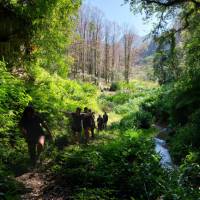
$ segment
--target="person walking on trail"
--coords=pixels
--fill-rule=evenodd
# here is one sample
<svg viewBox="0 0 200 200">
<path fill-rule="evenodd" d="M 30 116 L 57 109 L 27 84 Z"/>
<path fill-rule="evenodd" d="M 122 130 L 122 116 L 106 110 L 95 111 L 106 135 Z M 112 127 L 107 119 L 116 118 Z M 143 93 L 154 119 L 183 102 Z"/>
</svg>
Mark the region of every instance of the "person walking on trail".
<svg viewBox="0 0 200 200">
<path fill-rule="evenodd" d="M 107 128 L 108 116 L 106 112 L 104 112 L 103 119 L 103 128 Z"/>
<path fill-rule="evenodd" d="M 38 114 L 36 114 L 35 109 L 31 106 L 27 106 L 24 111 L 21 118 L 20 122 L 20 126 L 22 130 L 22 132 L 28 144 L 28 149 L 31 161 L 33 165 L 35 165 L 38 158 L 44 147 L 45 141 L 45 133 L 43 129 L 43 127 L 47 131 L 49 139 L 52 140 L 52 135 L 46 123 L 42 120 Z"/>
<path fill-rule="evenodd" d="M 99 117 L 97 119 L 98 131 L 104 130 L 103 129 L 103 119 L 101 115 L 99 115 Z"/>
<path fill-rule="evenodd" d="M 82 127 L 82 123 L 83 115 L 81 113 L 81 108 L 77 107 L 76 110 L 76 112 L 64 112 L 67 114 L 72 116 L 72 119 L 71 128 L 74 135 L 75 140 L 77 140 L 80 144 L 81 140 Z"/>
<path fill-rule="evenodd" d="M 91 129 L 90 127 L 91 133 L 91 137 L 94 138 L 94 130 L 96 126 L 95 123 L 95 114 L 93 111 L 90 116 L 91 122 Z"/>
<path fill-rule="evenodd" d="M 91 114 L 88 109 L 87 107 L 84 108 L 83 119 L 83 126 L 85 139 L 85 143 L 87 143 L 89 139 L 89 131 L 91 127 Z"/>
</svg>

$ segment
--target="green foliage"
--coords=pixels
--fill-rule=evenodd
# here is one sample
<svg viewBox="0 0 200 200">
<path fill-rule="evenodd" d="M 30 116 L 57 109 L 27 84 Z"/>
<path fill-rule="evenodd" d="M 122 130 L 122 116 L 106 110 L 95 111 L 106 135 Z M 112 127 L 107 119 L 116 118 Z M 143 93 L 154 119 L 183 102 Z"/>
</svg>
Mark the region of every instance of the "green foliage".
<svg viewBox="0 0 200 200">
<path fill-rule="evenodd" d="M 87 200 L 85 199 L 90 200 L 117 200 L 117 198 L 113 197 L 113 195 L 114 191 L 109 189 L 104 188 L 102 189 L 98 188 L 92 189 L 84 188 L 82 188 L 76 192 L 78 193 L 74 195 L 73 198 L 75 200 Z"/>
<path fill-rule="evenodd" d="M 173 92 L 173 85 L 165 85 L 161 87 L 160 87 L 157 89 L 152 91 L 148 97 L 142 102 L 141 107 L 144 111 L 149 112 L 154 116 L 156 122 L 165 123 L 170 123 L 171 121 L 171 116 L 170 116 L 172 112 L 172 104 L 174 100 L 172 90 Z"/>
<path fill-rule="evenodd" d="M 97 91 L 96 87 L 88 83 L 78 83 L 74 81 L 66 80 L 68 68 L 73 61 L 68 55 L 67 50 L 72 38 L 72 28 L 75 22 L 76 14 L 80 1 L 65 0 L 13 1 L 2 1 L 3 6 L 12 10 L 24 23 L 22 30 L 25 38 L 20 45 L 19 56 L 11 64 L 11 68 L 0 62 L 0 146 L 0 198 L 9 199 L 17 199 L 19 194 L 18 185 L 13 179 L 8 177 L 22 172 L 28 167 L 27 146 L 21 135 L 17 125 L 24 107 L 31 102 L 50 126 L 55 133 L 56 138 L 55 142 L 59 147 L 62 142 L 64 150 L 53 148 L 50 155 L 47 148 L 44 156 L 48 156 L 53 159 L 51 169 L 55 176 L 61 177 L 59 184 L 70 187 L 72 199 L 158 199 L 162 198 L 166 200 L 177 199 L 184 199 L 191 200 L 199 198 L 199 120 L 200 116 L 199 91 L 200 87 L 199 60 L 199 15 L 192 15 L 191 25 L 192 29 L 186 33 L 185 51 L 186 65 L 184 73 L 178 83 L 157 89 L 154 85 L 134 81 L 128 84 L 124 83 L 113 83 L 111 88 L 117 92 L 111 96 L 101 95 L 99 102 L 105 110 L 113 109 L 117 113 L 123 116 L 120 125 L 122 136 L 113 141 L 94 146 L 90 145 L 85 148 L 79 146 L 64 148 L 69 142 L 68 120 L 61 111 L 74 111 L 77 106 L 82 108 L 86 106 L 99 111 L 96 101 Z M 160 158 L 155 154 L 153 142 L 141 136 L 151 134 L 149 130 L 136 130 L 143 128 L 149 128 L 155 116 L 157 121 L 171 123 L 176 131 L 175 135 L 170 138 L 169 144 L 174 160 L 181 165 L 179 172 L 171 174 L 162 169 L 159 162 Z M 165 41 L 166 37 L 162 37 L 157 56 L 155 60 L 158 68 L 156 72 L 161 82 L 167 82 L 176 79 L 179 74 L 178 58 L 174 35 L 170 40 Z M 146 7 L 147 14 L 151 15 L 158 11 L 162 13 L 166 12 L 162 19 L 166 19 L 167 15 L 175 9 L 161 7 L 157 5 L 148 4 L 147 1 L 134 1 L 129 1 L 134 9 L 137 2 L 139 11 Z M 19 66 L 24 69 L 21 75 L 17 70 Z M 12 74 L 16 67 L 16 77 Z M 115 128 L 119 133 L 119 124 Z M 167 49 L 168 44 L 172 47 Z"/>
<path fill-rule="evenodd" d="M 185 33 L 185 37 L 184 48 L 186 56 L 185 60 L 187 75 L 187 80 L 184 81 L 189 81 L 192 79 L 198 78 L 199 77 L 200 63 L 199 57 L 200 55 L 200 45 L 199 47 L 200 38 L 199 34 L 200 30 L 199 13 L 195 13 L 197 14 L 191 15 L 190 25 L 189 30 Z"/>
<path fill-rule="evenodd" d="M 109 90 L 111 91 L 115 91 L 120 90 L 120 84 L 117 82 L 112 82 Z"/>
<path fill-rule="evenodd" d="M 133 129 L 142 129 L 140 128 L 146 129 L 150 128 L 153 120 L 153 116 L 149 112 L 145 112 L 141 110 L 141 111 L 135 113 L 131 113 L 124 117 L 120 122 L 120 127 L 122 130 Z"/>
<path fill-rule="evenodd" d="M 187 156 L 185 161 L 183 165 L 181 165 L 180 170 L 181 170 L 181 174 L 180 181 L 181 185 L 187 189 L 189 187 L 190 189 L 197 188 L 199 187 L 199 183 L 200 179 L 199 174 L 200 176 L 200 166 L 197 162 L 197 158 L 196 159 L 192 158 L 191 160 L 191 157 L 196 157 L 200 158 L 199 155 L 199 153 L 194 156 L 194 153 L 189 153 L 191 154 Z M 195 194 L 199 194 L 198 192 Z M 190 161 L 189 159 L 190 156 Z"/>
<path fill-rule="evenodd" d="M 158 46 L 156 50 L 156 53 L 154 59 L 154 66 L 153 64 L 154 70 L 154 74 L 160 84 L 164 84 L 177 80 L 180 74 L 181 74 L 181 70 L 179 66 L 179 64 L 176 46 L 176 36 L 174 32 L 172 31 L 170 32 L 166 32 L 157 39 Z"/>
<path fill-rule="evenodd" d="M 25 89 L 24 83 L 16 78 L 12 75 L 6 70 L 6 65 L 2 62 L 0 60 L 0 75 L 1 73 L 0 82 L 0 86 L 1 84 L 0 91 L 0 106 L 1 104 L 0 111 L 1 115 L 0 116 L 0 135 L 5 134 L 9 134 L 15 133 L 16 127 L 17 122 L 19 118 L 19 116 L 23 110 L 23 109 L 27 104 L 30 100 L 31 98 L 30 96 L 26 94 Z"/>
<path fill-rule="evenodd" d="M 72 27 L 74 26 L 76 17 L 76 13 L 80 5 L 80 0 L 70 1 L 72 0 L 39 0 L 33 3 L 30 1 L 15 1 L 10 0 L 2 2 L 3 6 L 9 9 L 12 9 L 12 12 L 18 16 L 24 23 L 22 27 L 20 27 L 23 32 L 25 36 L 26 40 L 19 44 L 24 46 L 24 50 L 19 50 L 21 58 L 20 57 L 19 62 L 16 58 L 12 64 L 16 66 L 17 61 L 21 65 L 21 60 L 28 59 L 28 63 L 24 67 L 29 67 L 34 61 L 52 73 L 57 73 L 61 76 L 66 77 L 69 65 L 73 61 L 69 57 L 66 52 L 69 45 L 72 39 Z M 9 62 L 9 58 L 5 61 Z"/>
<path fill-rule="evenodd" d="M 37 110 L 41 112 L 43 116 L 49 123 L 53 127 L 61 132 L 65 130 L 66 124 L 68 124 L 68 120 L 64 117 L 63 111 L 75 111 L 76 107 L 84 108 L 86 106 L 93 110 L 97 110 L 96 98 L 97 94 L 97 88 L 91 84 L 83 83 L 78 83 L 75 81 L 66 80 L 59 76 L 55 74 L 51 76 L 48 71 L 38 66 L 34 66 L 36 67 L 31 71 L 32 75 L 35 79 L 34 84 L 29 86 L 29 93 L 32 98 L 32 103 L 36 108 Z"/>
<path fill-rule="evenodd" d="M 99 199 L 103 198 L 107 194 L 112 199 L 121 199 L 119 198 L 130 199 L 130 197 L 134 197 L 136 199 L 148 199 L 146 198 L 154 199 L 162 194 L 164 181 L 166 177 L 163 170 L 160 168 L 159 159 L 154 152 L 154 146 L 152 142 L 143 138 L 134 138 L 126 137 L 109 143 L 105 145 L 91 146 L 87 148 L 66 150 L 61 154 L 59 154 L 55 160 L 57 164 L 53 169 L 57 171 L 54 172 L 61 175 L 64 183 L 60 184 L 66 184 L 79 193 L 76 196 L 80 198 L 91 199 L 96 194 L 100 196 Z M 85 187 L 87 189 L 80 191 L 80 189 Z"/>
<path fill-rule="evenodd" d="M 16 175 L 25 171 L 29 164 L 28 153 L 27 146 L 18 128 L 18 123 L 25 106 L 31 103 L 41 115 L 43 119 L 47 121 L 53 131 L 62 138 L 69 134 L 67 126 L 68 120 L 61 111 L 65 110 L 74 111 L 77 106 L 83 107 L 87 106 L 93 109 L 97 109 L 95 98 L 97 91 L 95 87 L 88 84 L 84 84 L 73 81 L 66 80 L 69 66 L 73 60 L 67 55 L 67 49 L 72 39 L 72 28 L 75 22 L 76 16 L 76 12 L 80 4 L 79 0 L 75 1 L 67 0 L 55 0 L 47 1 L 40 0 L 35 2 L 29 1 L 5 1 L 1 2 L 1 6 L 11 10 L 13 14 L 17 16 L 23 26 L 20 27 L 20 33 L 23 32 L 23 40 L 17 41 L 20 48 L 15 49 L 17 56 L 11 59 L 12 55 L 4 58 L 8 64 L 0 63 L 0 71 L 1 75 L 0 80 L 0 114 L 0 151 L 1 155 L 0 164 L 2 179 L 0 183 L 1 190 L 4 194 L 1 193 L 5 199 L 15 199 L 17 186 L 15 182 L 6 177 L 12 174 Z M 15 76 L 10 73 L 15 71 Z M 12 44 L 13 41 L 8 41 Z"/>
<path fill-rule="evenodd" d="M 179 183 L 181 185 L 182 191 L 182 195 L 185 194 L 185 198 L 190 199 L 198 199 L 200 195 L 199 187 L 200 179 L 200 167 L 199 163 L 200 159 L 199 151 L 197 152 L 189 152 L 191 153 L 187 155 L 185 161 L 184 159 L 184 163 L 180 166 L 180 170 Z M 181 196 L 180 192 L 179 195 L 180 196 Z"/>
<path fill-rule="evenodd" d="M 142 199 L 156 199 L 161 197 L 165 200 L 176 199 L 193 199 L 198 198 L 199 193 L 197 188 L 199 181 L 198 183 L 199 164 L 192 164 L 197 161 L 198 156 L 193 153 L 181 167 L 180 171 L 168 172 L 162 169 L 159 163 L 160 159 L 158 155 L 155 154 L 154 145 L 152 141 L 143 137 L 144 133 L 143 131 L 135 131 L 127 130 L 122 138 L 118 138 L 114 141 L 104 141 L 103 144 L 93 145 L 86 147 L 75 147 L 67 148 L 61 153 L 57 154 L 52 169 L 54 174 L 55 173 L 59 180 L 56 184 L 70 188 L 71 193 L 70 195 L 72 199 Z"/>
<path fill-rule="evenodd" d="M 57 146 L 60 146 L 60 141 L 61 139 L 63 144 L 63 138 L 67 138 L 67 142 L 63 145 L 68 145 L 69 135 L 68 118 L 65 117 L 62 111 L 74 111 L 76 107 L 83 107 L 87 106 L 94 110 L 98 110 L 96 101 L 97 91 L 96 87 L 86 83 L 78 83 L 74 81 L 66 80 L 56 74 L 52 75 L 47 71 L 39 66 L 35 66 L 29 73 L 34 80 L 34 83 L 30 82 L 24 82 L 7 71 L 4 63 L 1 63 L 0 69 L 1 75 L 0 81 L 1 85 L 0 92 L 0 100 L 1 104 L 0 109 L 1 114 L 0 117 L 1 121 L 0 138 L 0 152 L 1 156 L 0 163 L 0 167 L 2 170 L 2 184 L 1 182 L 2 191 L 7 190 L 3 188 L 9 187 L 13 190 L 13 194 L 9 189 L 6 193 L 2 194 L 6 198 L 14 199 L 18 192 L 19 195 L 15 181 L 3 181 L 8 180 L 7 176 L 12 174 L 16 175 L 25 172 L 29 164 L 28 151 L 27 146 L 18 128 L 18 123 L 25 106 L 29 103 L 33 104 L 37 111 L 39 111 L 43 119 L 47 121 L 48 124 L 53 132 Z M 49 156 L 49 151 L 44 154 Z"/>
<path fill-rule="evenodd" d="M 123 82 L 119 84 L 121 89 L 114 94 L 108 95 L 104 95 L 104 94 L 100 96 L 99 101 L 100 105 L 102 105 L 102 109 L 105 110 L 114 110 L 116 113 L 124 115 L 131 111 L 131 112 L 135 112 L 139 111 L 140 104 L 144 101 L 151 96 L 152 93 L 154 93 L 154 89 L 155 85 L 149 83 L 134 81 L 133 81 L 129 83 L 128 84 Z"/>
<path fill-rule="evenodd" d="M 189 123 L 188 123 L 184 126 L 177 129 L 176 134 L 173 138 L 172 137 L 170 142 L 172 154 L 175 160 L 175 161 L 179 163 L 185 159 L 187 155 L 189 155 L 191 151 L 199 152 L 200 142 L 200 134 L 199 136 L 200 123 L 199 118 L 200 120 L 200 112 L 198 109 L 190 118 Z"/>
<path fill-rule="evenodd" d="M 0 163 L 0 199 L 19 199 L 19 187 L 21 187 L 11 176 L 12 173 L 17 173 L 25 170 L 27 166 L 27 154 L 24 154 L 24 151 L 26 151 L 25 144 L 23 140 L 21 140 L 21 134 L 19 133 L 18 126 L 19 119 L 24 108 L 32 98 L 26 93 L 24 83 L 9 73 L 6 69 L 6 64 L 0 61 L 0 75 L 1 73 L 0 82 L 0 117 L 0 156 L 1 154 Z"/>
<path fill-rule="evenodd" d="M 175 123 L 178 124 L 183 125 L 188 122 L 188 119 L 192 113 L 194 113 L 199 107 L 200 109 L 199 100 L 199 94 L 198 96 L 199 90 L 198 75 L 197 73 L 197 77 L 193 80 L 190 82 L 181 81 L 177 84 L 176 85 L 173 91 L 173 96 L 174 96 L 172 104 L 172 110 L 173 108 L 172 116 L 174 120 Z"/>
<path fill-rule="evenodd" d="M 96 87 L 89 84 L 83 84 L 72 81 L 66 80 L 55 74 L 51 75 L 44 69 L 38 66 L 31 70 L 31 76 L 35 78 L 34 84 L 30 83 L 25 85 L 25 83 L 12 75 L 6 69 L 6 65 L 1 62 L 0 68 L 1 76 L 0 81 L 1 85 L 0 92 L 0 101 L 1 105 L 0 110 L 1 113 L 0 118 L 1 122 L 0 135 L 0 152 L 1 154 L 0 167 L 3 166 L 15 174 L 25 171 L 28 165 L 28 160 L 27 145 L 23 139 L 18 127 L 18 124 L 25 106 L 27 106 L 30 102 L 39 112 L 43 119 L 47 121 L 53 131 L 63 139 L 67 135 L 69 135 L 69 130 L 67 129 L 68 123 L 68 118 L 65 117 L 62 111 L 74 111 L 76 107 L 83 107 L 87 106 L 97 111 L 96 97 L 97 91 Z"/>
<path fill-rule="evenodd" d="M 22 191 L 23 186 L 15 181 L 14 178 L 6 177 L 10 174 L 7 174 L 4 170 L 0 169 L 0 199 L 4 199 L 7 200 L 11 199 L 16 200 L 20 200 L 20 196 L 19 195 L 21 189 Z"/>
<path fill-rule="evenodd" d="M 106 97 L 107 101 L 111 101 L 112 102 L 116 105 L 124 104 L 124 103 L 128 102 L 131 97 L 130 96 L 128 93 L 120 92 L 118 92 L 114 95 Z"/>
</svg>

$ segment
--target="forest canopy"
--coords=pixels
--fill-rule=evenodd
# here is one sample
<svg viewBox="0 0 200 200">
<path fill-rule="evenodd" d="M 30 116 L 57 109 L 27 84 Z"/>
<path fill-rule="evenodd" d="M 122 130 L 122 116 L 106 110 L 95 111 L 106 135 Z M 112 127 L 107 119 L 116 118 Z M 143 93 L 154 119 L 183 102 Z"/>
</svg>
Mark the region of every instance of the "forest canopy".
<svg viewBox="0 0 200 200">
<path fill-rule="evenodd" d="M 14 13 L 14 15 L 18 17 L 18 21 L 23 22 L 19 28 L 23 35 L 21 40 L 19 34 L 11 33 L 8 38 L 6 42 L 11 44 L 15 43 L 15 39 L 19 42 L 18 47 L 14 53 L 17 56 L 14 61 L 16 66 L 16 62 L 17 60 L 21 68 L 22 66 L 21 60 L 25 59 L 28 63 L 25 68 L 30 65 L 32 60 L 39 65 L 45 68 L 51 73 L 57 73 L 66 77 L 67 75 L 68 67 L 71 59 L 67 55 L 67 47 L 70 43 L 70 38 L 72 34 L 72 29 L 76 15 L 75 11 L 77 10 L 80 4 L 80 0 L 74 1 L 67 0 L 59 1 L 53 0 L 49 1 L 45 0 L 39 0 L 37 1 L 7 1 L 1 2 L 1 9 L 6 9 L 7 13 Z M 5 55 L 0 55 L 3 56 L 6 62 L 11 62 L 10 54 L 6 59 Z M 0 23 L 4 23 L 3 21 Z"/>
</svg>

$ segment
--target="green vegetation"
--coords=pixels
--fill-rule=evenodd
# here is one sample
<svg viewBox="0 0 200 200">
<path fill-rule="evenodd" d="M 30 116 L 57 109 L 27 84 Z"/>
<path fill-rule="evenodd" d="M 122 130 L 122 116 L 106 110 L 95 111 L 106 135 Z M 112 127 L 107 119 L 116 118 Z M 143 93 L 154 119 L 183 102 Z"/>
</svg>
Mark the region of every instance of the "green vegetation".
<svg viewBox="0 0 200 200">
<path fill-rule="evenodd" d="M 162 196 L 163 199 L 192 199 L 198 198 L 199 194 L 198 189 L 194 189 L 198 186 L 198 179 L 196 176 L 198 173 L 198 164 L 193 163 L 198 156 L 197 152 L 189 155 L 179 169 L 172 171 L 168 171 L 162 168 L 160 164 L 160 157 L 155 153 L 155 149 L 153 138 L 156 134 L 156 130 L 152 128 L 137 126 L 144 123 L 144 119 L 150 119 L 149 124 L 156 121 L 156 117 L 152 117 L 151 112 L 155 112 L 161 113 L 162 109 L 158 101 L 163 101 L 159 98 L 155 98 L 158 94 L 162 96 L 166 88 L 155 88 L 155 86 L 151 89 L 145 90 L 146 86 L 142 84 L 138 87 L 139 82 L 134 82 L 127 85 L 123 83 L 123 88 L 117 92 L 112 94 L 106 92 L 99 97 L 99 102 L 103 109 L 108 109 L 112 103 L 115 107 L 123 105 L 129 107 L 123 95 L 127 93 L 127 88 L 135 91 L 132 98 L 137 102 L 137 109 L 129 114 L 127 112 L 122 114 L 122 118 L 120 123 L 116 122 L 110 125 L 109 129 L 97 136 L 96 140 L 88 146 L 76 146 L 67 147 L 60 152 L 55 152 L 55 158 L 51 164 L 52 173 L 55 174 L 58 180 L 56 184 L 64 188 L 68 188 L 69 194 L 72 199 L 135 199 L 139 200 L 148 199 L 156 199 Z M 146 95 L 139 96 L 138 93 L 142 88 Z M 122 94 L 122 98 L 119 101 L 119 93 Z"/>
<path fill-rule="evenodd" d="M 109 142 L 95 146 L 92 145 L 87 148 L 75 148 L 70 150 L 66 150 L 64 154 L 59 154 L 56 158 L 55 172 L 59 174 L 65 181 L 66 186 L 70 186 L 71 191 L 75 194 L 74 199 L 81 199 L 81 195 L 84 194 L 83 198 L 90 199 L 98 194 L 99 199 L 104 199 L 104 196 L 108 195 L 105 199 L 129 199 L 133 197 L 137 199 L 144 199 L 148 197 L 154 199 L 163 193 L 164 184 L 159 181 L 165 178 L 165 172 L 160 168 L 159 157 L 155 154 L 152 142 L 144 139 L 144 138 L 132 138 L 128 137 L 117 138 L 115 142 Z M 160 186 L 156 188 L 157 182 L 160 182 Z M 147 192 L 151 190 L 151 194 Z M 160 177 L 157 179 L 154 177 Z M 149 174 L 149 176 L 145 175 Z"/>
<path fill-rule="evenodd" d="M 120 89 L 120 86 L 118 82 L 112 82 L 110 87 L 110 91 L 116 91 Z"/>
<path fill-rule="evenodd" d="M 182 43 L 178 42 L 177 30 L 163 32 L 157 40 L 158 46 L 154 59 L 154 77 L 161 85 L 149 82 L 133 81 L 129 83 L 119 82 L 113 82 L 110 87 L 110 91 L 101 91 L 95 86 L 90 83 L 69 80 L 67 76 L 73 58 L 69 56 L 70 43 L 76 35 L 73 30 L 80 4 L 80 0 L 22 1 L 9 0 L 0 3 L 0 9 L 7 14 L 6 17 L 16 18 L 16 34 L 10 33 L 14 22 L 5 21 L 9 37 L 2 37 L 0 41 L 0 137 L 0 199 L 20 199 L 20 194 L 24 192 L 24 186 L 16 181 L 14 177 L 26 173 L 29 166 L 29 161 L 26 143 L 19 129 L 18 124 L 22 113 L 27 104 L 32 104 L 48 124 L 53 133 L 54 143 L 48 145 L 41 156 L 44 164 L 37 170 L 49 171 L 50 175 L 54 181 L 53 189 L 58 186 L 67 191 L 70 199 L 110 199 L 153 200 L 157 199 L 172 200 L 198 200 L 200 195 L 199 189 L 200 185 L 200 105 L 199 101 L 200 81 L 200 61 L 199 57 L 200 47 L 199 1 L 186 1 L 188 7 L 184 9 L 183 4 L 178 1 L 171 4 L 155 1 L 139 1 L 129 0 L 133 9 L 138 2 L 140 11 L 144 9 L 150 16 L 156 13 L 165 14 L 162 19 L 173 14 L 176 5 L 180 4 L 178 15 L 182 15 L 183 23 L 188 22 L 189 24 L 181 35 Z M 77 106 L 82 108 L 87 106 L 98 113 L 108 110 L 110 123 L 108 129 L 96 135 L 96 139 L 87 145 L 82 145 L 73 144 L 71 140 L 70 119 L 64 115 L 62 111 L 74 111 Z M 158 133 L 153 124 L 161 125 L 170 128 L 167 141 L 173 161 L 178 167 L 172 171 L 164 169 L 160 163 L 160 156 L 155 153 L 154 137 Z M 47 186 L 46 193 L 50 192 Z"/>
</svg>

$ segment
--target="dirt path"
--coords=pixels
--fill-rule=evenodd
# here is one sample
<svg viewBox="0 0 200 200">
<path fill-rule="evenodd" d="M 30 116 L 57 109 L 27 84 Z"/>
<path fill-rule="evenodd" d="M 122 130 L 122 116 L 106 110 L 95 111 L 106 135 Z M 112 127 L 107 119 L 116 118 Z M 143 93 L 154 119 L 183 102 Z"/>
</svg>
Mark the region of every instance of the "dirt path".
<svg viewBox="0 0 200 200">
<path fill-rule="evenodd" d="M 21 199 L 24 200 L 68 200 L 70 199 L 69 190 L 67 187 L 64 187 L 58 186 L 49 174 L 45 172 L 41 172 L 38 170 L 34 170 L 30 172 L 28 172 L 16 178 L 17 181 L 22 183 L 25 187 L 25 189 L 24 194 L 21 195 Z"/>
<path fill-rule="evenodd" d="M 44 175 L 40 173 L 35 170 L 31 171 L 33 172 L 29 172 L 22 175 L 16 178 L 16 180 L 22 183 L 25 187 L 25 194 L 21 195 L 21 199 L 24 200 L 40 200 L 44 199 L 43 196 L 43 190 L 45 186 L 45 175 Z"/>
</svg>

